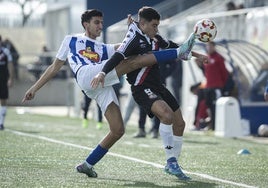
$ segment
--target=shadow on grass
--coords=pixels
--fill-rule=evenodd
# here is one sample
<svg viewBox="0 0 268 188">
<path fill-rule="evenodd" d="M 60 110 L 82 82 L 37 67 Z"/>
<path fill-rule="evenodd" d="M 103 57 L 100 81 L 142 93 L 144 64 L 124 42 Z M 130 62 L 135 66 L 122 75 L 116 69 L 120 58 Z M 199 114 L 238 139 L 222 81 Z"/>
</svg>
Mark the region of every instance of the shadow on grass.
<svg viewBox="0 0 268 188">
<path fill-rule="evenodd" d="M 18 129 L 9 128 L 6 130 L 12 131 L 19 132 L 27 134 L 39 134 L 40 132 L 41 131 L 36 131 L 21 129 L 22 130 Z"/>
<path fill-rule="evenodd" d="M 210 144 L 214 145 L 218 145 L 220 143 L 218 142 L 212 141 L 208 141 L 194 140 L 184 139 L 184 142 L 187 143 L 200 144 L 204 145 L 205 144 L 212 145 Z"/>
<path fill-rule="evenodd" d="M 155 188 L 173 188 L 177 187 L 196 188 L 206 188 L 210 187 L 212 188 L 220 185 L 213 183 L 197 181 L 189 180 L 191 181 L 186 181 L 174 180 L 179 184 L 175 185 L 169 185 L 171 186 L 165 185 L 158 185 L 154 183 L 150 182 L 137 181 L 133 181 L 118 179 L 110 179 L 109 177 L 109 180 L 116 181 L 125 182 L 124 187 L 138 187 Z M 97 179 L 108 180 L 104 178 L 103 178 L 99 178 Z M 167 184 L 169 183 L 167 182 L 166 182 Z M 174 184 L 174 182 L 171 183 Z M 110 186 L 113 187 L 113 185 Z"/>
</svg>

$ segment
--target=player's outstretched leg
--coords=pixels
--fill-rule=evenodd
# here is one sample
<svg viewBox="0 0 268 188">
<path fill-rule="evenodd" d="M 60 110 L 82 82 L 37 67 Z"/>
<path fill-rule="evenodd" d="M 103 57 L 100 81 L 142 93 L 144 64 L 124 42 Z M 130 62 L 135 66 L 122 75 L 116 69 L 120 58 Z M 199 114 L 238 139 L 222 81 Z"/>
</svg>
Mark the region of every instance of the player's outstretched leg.
<svg viewBox="0 0 268 188">
<path fill-rule="evenodd" d="M 177 47 L 178 57 L 183 60 L 187 60 L 191 59 L 192 53 L 191 55 L 191 51 L 195 43 L 196 36 L 193 32 L 186 41 L 178 48 Z"/>
</svg>

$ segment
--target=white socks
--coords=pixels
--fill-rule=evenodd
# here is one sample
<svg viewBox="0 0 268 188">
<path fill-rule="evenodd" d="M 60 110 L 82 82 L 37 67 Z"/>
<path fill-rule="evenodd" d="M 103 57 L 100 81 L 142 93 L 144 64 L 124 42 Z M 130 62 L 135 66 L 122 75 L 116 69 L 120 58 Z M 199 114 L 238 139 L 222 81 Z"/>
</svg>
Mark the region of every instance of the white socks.
<svg viewBox="0 0 268 188">
<path fill-rule="evenodd" d="M 173 138 L 174 144 L 174 150 L 173 148 L 174 154 L 175 156 L 178 161 L 178 159 L 181 153 L 182 145 L 183 141 L 183 137 L 181 136 L 175 136 L 174 134 Z"/>
<path fill-rule="evenodd" d="M 3 126 L 4 122 L 7 109 L 7 107 L 5 106 L 0 106 L 0 124 L 2 124 Z"/>
<path fill-rule="evenodd" d="M 159 129 L 159 133 L 162 139 L 163 144 L 166 154 L 166 158 L 167 160 L 172 157 L 175 157 L 174 153 L 174 149 L 173 132 L 172 125 L 168 125 L 166 124 L 160 123 Z"/>
<path fill-rule="evenodd" d="M 181 153 L 182 148 L 183 138 L 182 136 L 177 136 L 173 135 L 173 132 L 172 125 L 168 125 L 166 124 L 160 123 L 159 129 L 159 133 L 162 139 L 162 140 L 166 155 L 166 159 L 168 160 L 169 158 L 174 157 L 178 160 L 179 157 Z"/>
</svg>

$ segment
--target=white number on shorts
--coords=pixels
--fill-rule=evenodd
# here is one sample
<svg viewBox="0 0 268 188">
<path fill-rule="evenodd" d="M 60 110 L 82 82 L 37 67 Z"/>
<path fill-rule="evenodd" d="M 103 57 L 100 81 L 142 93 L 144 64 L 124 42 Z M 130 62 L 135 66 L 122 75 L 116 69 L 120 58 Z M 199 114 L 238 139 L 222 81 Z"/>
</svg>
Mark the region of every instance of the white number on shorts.
<svg viewBox="0 0 268 188">
<path fill-rule="evenodd" d="M 157 96 L 149 89 L 144 89 L 144 91 L 148 96 L 148 97 L 152 99 L 152 98 L 156 98 Z"/>
</svg>

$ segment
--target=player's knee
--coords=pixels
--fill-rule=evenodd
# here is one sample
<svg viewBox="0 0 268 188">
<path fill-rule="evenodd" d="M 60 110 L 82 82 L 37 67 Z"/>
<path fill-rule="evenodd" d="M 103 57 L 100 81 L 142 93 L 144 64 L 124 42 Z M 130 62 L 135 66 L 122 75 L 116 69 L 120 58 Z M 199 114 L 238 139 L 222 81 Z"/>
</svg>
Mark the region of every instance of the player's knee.
<svg viewBox="0 0 268 188">
<path fill-rule="evenodd" d="M 179 124 L 179 128 L 183 130 L 184 130 L 185 126 L 185 121 L 183 119 Z"/>
<path fill-rule="evenodd" d="M 124 129 L 119 129 L 121 130 L 113 131 L 112 133 L 113 137 L 118 140 L 124 135 L 125 131 Z"/>
<path fill-rule="evenodd" d="M 173 124 L 173 128 L 174 132 L 179 133 L 177 134 L 182 135 L 184 131 L 185 127 L 185 125 L 186 125 L 184 120 L 182 120 L 178 122 L 175 121 Z"/>
<path fill-rule="evenodd" d="M 162 123 L 167 124 L 169 125 L 173 123 L 173 114 L 171 113 L 167 110 L 166 110 L 162 112 L 159 118 Z"/>
</svg>

